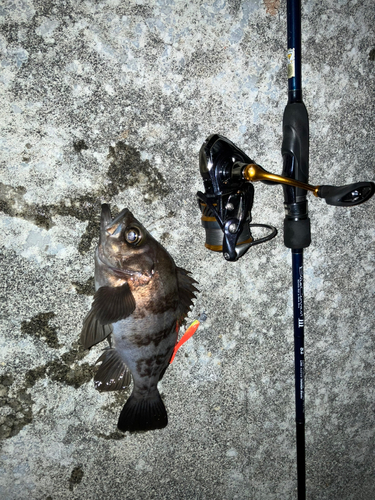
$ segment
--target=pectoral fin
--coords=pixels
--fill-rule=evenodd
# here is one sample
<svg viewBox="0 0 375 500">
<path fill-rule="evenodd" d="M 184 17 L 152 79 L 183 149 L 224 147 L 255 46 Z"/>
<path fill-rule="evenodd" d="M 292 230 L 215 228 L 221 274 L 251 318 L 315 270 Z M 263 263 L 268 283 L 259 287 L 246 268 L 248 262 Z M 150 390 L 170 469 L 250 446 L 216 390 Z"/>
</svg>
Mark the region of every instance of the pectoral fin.
<svg viewBox="0 0 375 500">
<path fill-rule="evenodd" d="M 99 322 L 96 316 L 95 310 L 91 309 L 84 319 L 83 328 L 82 328 L 80 340 L 82 345 L 87 349 L 91 348 L 94 345 L 102 341 L 112 333 L 112 325 L 108 324 L 104 325 Z"/>
<path fill-rule="evenodd" d="M 178 324 L 180 325 L 190 309 L 193 304 L 192 299 L 196 298 L 195 293 L 193 292 L 198 292 L 198 290 L 193 284 L 198 282 L 191 277 L 189 272 L 182 268 L 177 268 L 177 276 L 179 292 Z"/>
<path fill-rule="evenodd" d="M 117 287 L 102 286 L 95 292 L 92 308 L 98 321 L 103 325 L 105 325 L 116 322 L 127 317 L 132 314 L 136 306 L 135 300 L 129 286 L 126 282 L 124 285 Z"/>
<path fill-rule="evenodd" d="M 131 376 L 130 372 L 118 353 L 115 348 L 107 348 L 96 362 L 102 362 L 94 378 L 95 388 L 99 391 L 111 391 L 124 389 L 130 385 L 131 381 Z"/>
</svg>

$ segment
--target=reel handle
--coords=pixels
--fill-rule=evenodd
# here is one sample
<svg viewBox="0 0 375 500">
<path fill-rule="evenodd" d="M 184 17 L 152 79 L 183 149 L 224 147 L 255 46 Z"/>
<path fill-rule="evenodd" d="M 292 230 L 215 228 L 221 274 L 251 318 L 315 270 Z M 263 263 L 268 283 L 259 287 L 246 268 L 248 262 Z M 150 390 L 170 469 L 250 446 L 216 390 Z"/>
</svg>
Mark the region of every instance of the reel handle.
<svg viewBox="0 0 375 500">
<path fill-rule="evenodd" d="M 243 178 L 247 181 L 254 182 L 258 181 L 275 183 L 292 186 L 313 192 L 316 197 L 325 199 L 326 203 L 330 205 L 348 207 L 358 205 L 365 202 L 372 197 L 375 192 L 375 182 L 361 182 L 340 186 L 333 186 L 329 185 L 315 186 L 282 176 L 270 173 L 257 164 L 250 164 L 246 165 L 237 163 L 238 167 L 234 171 L 241 169 Z"/>
<path fill-rule="evenodd" d="M 327 204 L 337 206 L 344 206 L 348 207 L 358 205 L 367 201 L 375 193 L 375 184 L 372 182 L 360 182 L 342 186 L 337 186 L 325 185 L 319 186 L 317 193 L 318 197 L 325 199 Z"/>
</svg>

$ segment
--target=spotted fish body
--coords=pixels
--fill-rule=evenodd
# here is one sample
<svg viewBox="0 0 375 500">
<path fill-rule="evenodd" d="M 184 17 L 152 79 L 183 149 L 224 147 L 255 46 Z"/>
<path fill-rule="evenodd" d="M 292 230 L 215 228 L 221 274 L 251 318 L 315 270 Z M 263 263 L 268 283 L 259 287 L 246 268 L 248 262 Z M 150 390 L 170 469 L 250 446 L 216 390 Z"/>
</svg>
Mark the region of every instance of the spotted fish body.
<svg viewBox="0 0 375 500">
<path fill-rule="evenodd" d="M 189 310 L 196 291 L 195 282 L 184 269 L 177 267 L 169 254 L 134 217 L 127 208 L 113 219 L 108 205 L 102 205 L 100 239 L 95 256 L 95 294 L 91 309 L 85 319 L 81 335 L 82 343 L 87 349 L 108 337 L 111 347 L 106 348 L 100 358 L 101 364 L 95 376 L 95 387 L 100 391 L 120 390 L 130 385 L 133 378 L 133 390 L 119 417 L 118 428 L 122 431 L 134 431 L 149 430 L 166 427 L 168 421 L 165 406 L 161 399 L 157 386 L 169 364 L 177 339 L 178 328 Z"/>
</svg>

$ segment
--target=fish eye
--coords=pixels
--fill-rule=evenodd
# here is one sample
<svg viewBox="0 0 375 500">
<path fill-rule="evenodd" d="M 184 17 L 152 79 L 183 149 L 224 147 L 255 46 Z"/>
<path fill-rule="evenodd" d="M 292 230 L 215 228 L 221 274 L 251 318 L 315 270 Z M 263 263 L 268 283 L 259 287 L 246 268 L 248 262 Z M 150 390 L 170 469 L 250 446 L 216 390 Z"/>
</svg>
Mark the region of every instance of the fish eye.
<svg viewBox="0 0 375 500">
<path fill-rule="evenodd" d="M 141 235 L 139 230 L 136 228 L 129 228 L 125 234 L 125 238 L 126 242 L 130 244 L 135 245 L 139 243 L 141 239 Z"/>
</svg>

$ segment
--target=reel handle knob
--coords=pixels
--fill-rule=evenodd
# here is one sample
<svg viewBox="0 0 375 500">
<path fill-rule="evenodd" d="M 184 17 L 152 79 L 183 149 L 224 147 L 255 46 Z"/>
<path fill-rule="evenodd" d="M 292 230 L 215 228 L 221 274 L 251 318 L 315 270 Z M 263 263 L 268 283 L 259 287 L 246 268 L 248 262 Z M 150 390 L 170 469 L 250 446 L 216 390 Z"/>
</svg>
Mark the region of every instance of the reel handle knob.
<svg viewBox="0 0 375 500">
<path fill-rule="evenodd" d="M 342 186 L 323 185 L 318 187 L 317 194 L 318 198 L 324 198 L 327 204 L 335 206 L 354 206 L 365 202 L 375 193 L 375 184 L 372 182 L 360 182 Z"/>
</svg>

